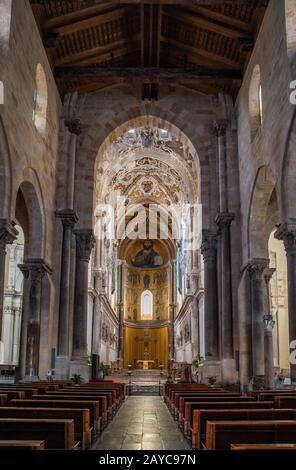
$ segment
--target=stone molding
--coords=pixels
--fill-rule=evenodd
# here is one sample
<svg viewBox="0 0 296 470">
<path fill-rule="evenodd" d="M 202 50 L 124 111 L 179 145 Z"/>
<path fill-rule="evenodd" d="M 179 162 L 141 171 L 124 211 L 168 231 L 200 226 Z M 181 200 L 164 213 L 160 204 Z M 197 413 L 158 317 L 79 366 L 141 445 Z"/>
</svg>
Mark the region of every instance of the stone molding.
<svg viewBox="0 0 296 470">
<path fill-rule="evenodd" d="M 18 236 L 18 232 L 15 227 L 15 223 L 7 221 L 7 219 L 0 219 L 0 250 L 5 250 L 7 244 L 12 244 L 17 237 Z"/>
</svg>

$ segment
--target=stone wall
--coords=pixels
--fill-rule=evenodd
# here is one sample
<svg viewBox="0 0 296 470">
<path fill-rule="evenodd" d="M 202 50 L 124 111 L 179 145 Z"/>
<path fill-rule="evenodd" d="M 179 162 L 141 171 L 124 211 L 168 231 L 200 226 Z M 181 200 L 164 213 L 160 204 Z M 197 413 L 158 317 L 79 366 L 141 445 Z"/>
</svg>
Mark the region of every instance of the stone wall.
<svg viewBox="0 0 296 470">
<path fill-rule="evenodd" d="M 29 239 L 25 240 L 26 244 L 26 256 L 42 258 L 51 266 L 53 245 L 56 174 L 56 166 L 58 147 L 59 114 L 61 107 L 60 99 L 35 20 L 28 0 L 12 2 L 12 10 L 10 26 L 7 18 L 1 18 L 9 27 L 5 38 L 6 42 L 1 44 L 0 65 L 0 78 L 4 85 L 4 104 L 0 106 L 0 179 L 1 191 L 0 218 L 11 220 L 15 218 L 17 192 L 22 184 L 29 213 Z M 36 88 L 36 68 L 40 63 L 45 73 L 48 97 L 46 121 L 46 127 L 44 132 L 38 130 L 32 118 L 34 106 L 33 95 Z M 46 345 L 41 344 L 40 349 L 43 375 L 49 367 L 52 340 L 50 327 L 54 308 L 52 303 L 53 287 L 48 279 L 51 286 L 48 291 L 49 298 L 41 327 L 47 334 Z M 37 211 L 41 222 L 37 228 Z M 47 279 L 43 290 L 47 291 Z M 0 35 L 0 42 L 4 40 Z M 9 6 L 9 2 L 3 2 Z"/>
</svg>

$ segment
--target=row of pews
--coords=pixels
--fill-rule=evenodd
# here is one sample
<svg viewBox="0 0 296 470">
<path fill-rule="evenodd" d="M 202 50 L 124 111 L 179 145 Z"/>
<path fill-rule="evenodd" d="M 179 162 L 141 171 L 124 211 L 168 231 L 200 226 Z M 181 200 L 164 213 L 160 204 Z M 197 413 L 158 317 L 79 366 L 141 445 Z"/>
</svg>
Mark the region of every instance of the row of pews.
<svg viewBox="0 0 296 470">
<path fill-rule="evenodd" d="M 296 450 L 296 390 L 253 391 L 244 396 L 239 393 L 227 391 L 220 388 L 214 388 L 200 384 L 192 384 L 179 383 L 165 385 L 164 398 L 168 408 L 187 439 L 190 439 L 192 447 L 196 449 L 213 450 Z"/>
<path fill-rule="evenodd" d="M 96 438 L 112 419 L 125 398 L 125 384 L 109 381 L 95 381 L 84 384 L 76 385 L 68 381 L 42 382 L 41 381 L 10 386 L 0 386 L 0 451 L 4 449 L 29 449 L 33 450 L 54 449 L 72 450 L 79 449 L 89 449 Z"/>
</svg>

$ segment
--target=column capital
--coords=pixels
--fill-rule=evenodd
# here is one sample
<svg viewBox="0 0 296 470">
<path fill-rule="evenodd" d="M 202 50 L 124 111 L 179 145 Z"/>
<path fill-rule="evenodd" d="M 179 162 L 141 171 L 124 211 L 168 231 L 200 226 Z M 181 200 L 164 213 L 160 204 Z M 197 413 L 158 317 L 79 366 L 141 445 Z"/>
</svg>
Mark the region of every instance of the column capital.
<svg viewBox="0 0 296 470">
<path fill-rule="evenodd" d="M 75 211 L 71 209 L 59 209 L 55 211 L 55 213 L 56 217 L 61 219 L 62 221 L 62 223 L 65 228 L 69 227 L 73 229 L 74 226 L 78 221 L 79 220 L 77 215 Z"/>
<path fill-rule="evenodd" d="M 204 258 L 204 260 L 214 260 L 216 259 L 217 249 L 217 234 L 208 230 L 203 230 L 202 237 L 201 251 Z"/>
<path fill-rule="evenodd" d="M 37 283 L 41 282 L 43 277 L 47 273 L 51 274 L 53 272 L 52 271 L 48 264 L 41 259 L 26 259 L 23 264 L 19 264 L 18 266 L 27 280 L 30 276 L 31 282 Z"/>
<path fill-rule="evenodd" d="M 9 221 L 6 219 L 0 219 L 0 249 L 4 249 L 4 251 L 7 244 L 11 244 L 16 239 L 18 235 L 18 231 L 16 230 L 15 225 L 14 223 Z"/>
<path fill-rule="evenodd" d="M 261 279 L 264 273 L 264 272 L 269 265 L 269 259 L 261 258 L 253 258 L 248 261 L 248 262 L 244 264 L 241 270 L 242 272 L 245 270 L 249 272 L 253 278 L 257 279 Z"/>
<path fill-rule="evenodd" d="M 228 126 L 228 121 L 226 120 L 216 120 L 214 123 L 214 132 L 217 137 L 223 137 L 226 135 L 226 131 Z"/>
<path fill-rule="evenodd" d="M 218 226 L 221 229 L 226 227 L 230 227 L 230 226 L 232 222 L 235 218 L 235 216 L 233 213 L 226 212 L 217 214 L 215 221 L 215 222 Z"/>
<path fill-rule="evenodd" d="M 82 260 L 89 261 L 91 252 L 95 245 L 95 238 L 92 230 L 88 229 L 76 229 L 78 230 L 74 230 L 74 232 L 76 239 L 76 249 L 77 257 Z"/>
<path fill-rule="evenodd" d="M 82 130 L 81 123 L 80 119 L 74 118 L 72 119 L 66 119 L 64 122 L 65 125 L 68 129 L 71 134 L 76 134 L 74 135 L 78 136 L 81 134 Z"/>
<path fill-rule="evenodd" d="M 275 238 L 284 242 L 284 245 L 287 253 L 292 252 L 296 252 L 296 224 L 293 224 L 285 223 L 280 225 L 280 226 L 277 230 L 274 235 Z"/>
</svg>

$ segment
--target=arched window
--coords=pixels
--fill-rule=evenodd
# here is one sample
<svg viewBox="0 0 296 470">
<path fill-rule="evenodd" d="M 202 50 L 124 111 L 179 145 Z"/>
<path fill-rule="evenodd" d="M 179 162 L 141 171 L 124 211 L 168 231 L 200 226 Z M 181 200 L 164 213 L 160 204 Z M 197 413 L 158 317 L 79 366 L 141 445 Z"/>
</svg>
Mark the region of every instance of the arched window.
<svg viewBox="0 0 296 470">
<path fill-rule="evenodd" d="M 288 57 L 291 58 L 296 54 L 296 0 L 285 0 L 285 7 L 286 27 L 287 49 Z"/>
<path fill-rule="evenodd" d="M 153 295 L 151 291 L 147 290 L 144 290 L 141 296 L 141 317 L 143 320 L 147 320 L 152 319 L 153 313 Z"/>
<path fill-rule="evenodd" d="M 249 95 L 249 103 L 250 123 L 251 137 L 254 138 L 263 122 L 263 92 L 261 82 L 260 66 L 257 64 L 254 68 L 250 84 Z"/>
<path fill-rule="evenodd" d="M 11 25 L 11 18 L 12 0 L 1 0 L 0 3 L 0 49 L 2 53 L 7 53 L 9 48 L 10 31 Z"/>
<path fill-rule="evenodd" d="M 33 111 L 32 118 L 34 122 L 36 127 L 40 132 L 44 132 L 46 127 L 47 104 L 48 98 L 48 94 L 46 78 L 44 70 L 41 64 L 38 64 L 36 70 L 36 88 L 33 93 Z"/>
</svg>

